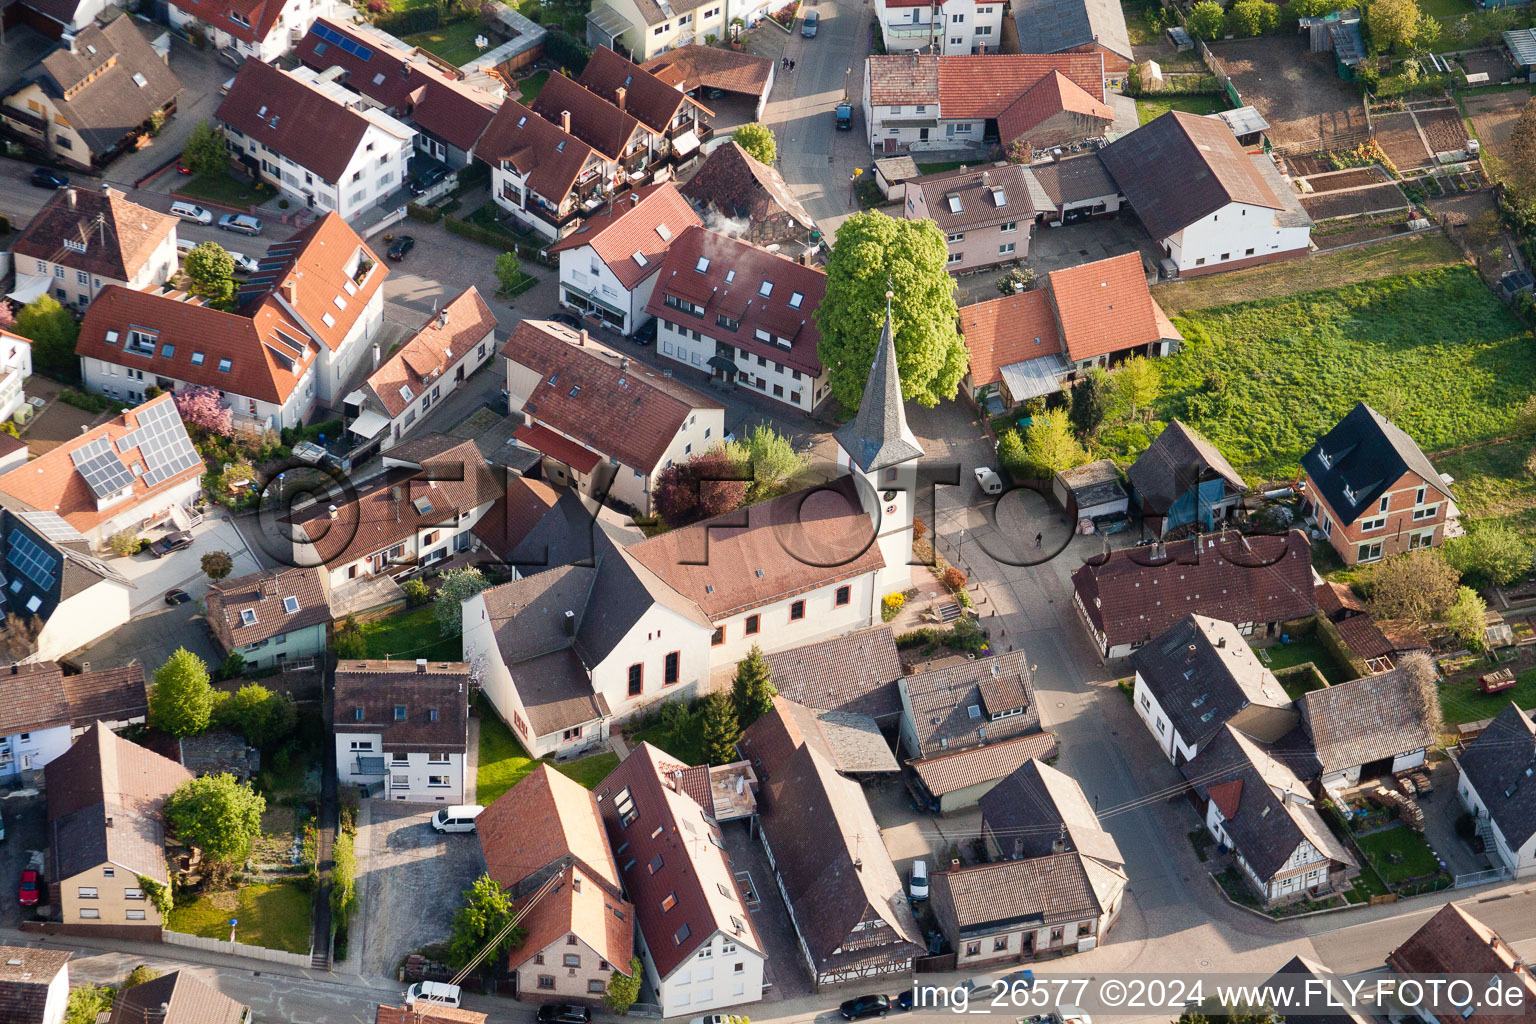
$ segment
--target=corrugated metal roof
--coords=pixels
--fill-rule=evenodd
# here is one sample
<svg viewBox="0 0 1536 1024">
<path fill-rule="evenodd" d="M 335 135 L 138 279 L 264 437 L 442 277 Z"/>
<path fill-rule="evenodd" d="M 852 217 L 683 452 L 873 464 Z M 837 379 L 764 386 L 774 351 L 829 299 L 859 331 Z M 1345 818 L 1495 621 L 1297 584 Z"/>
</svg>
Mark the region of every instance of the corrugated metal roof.
<svg viewBox="0 0 1536 1024">
<path fill-rule="evenodd" d="M 1003 366 L 1000 371 L 1011 395 L 1017 401 L 1049 395 L 1061 390 L 1061 377 L 1070 371 L 1070 365 L 1062 355 L 1054 354 Z"/>
</svg>

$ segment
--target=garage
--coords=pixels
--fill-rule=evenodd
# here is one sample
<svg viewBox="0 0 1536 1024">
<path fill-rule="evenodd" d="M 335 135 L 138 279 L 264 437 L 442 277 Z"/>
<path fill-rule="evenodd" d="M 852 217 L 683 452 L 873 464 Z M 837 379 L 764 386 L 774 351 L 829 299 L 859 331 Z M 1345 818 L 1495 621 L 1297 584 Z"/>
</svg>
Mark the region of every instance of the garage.
<svg viewBox="0 0 1536 1024">
<path fill-rule="evenodd" d="M 1118 469 L 1111 460 L 1099 460 L 1079 467 L 1058 472 L 1053 479 L 1053 492 L 1057 501 L 1068 514 L 1082 524 L 1084 520 L 1093 521 L 1105 517 L 1120 517 L 1122 524 L 1128 511 L 1128 496 L 1120 480 Z"/>
</svg>

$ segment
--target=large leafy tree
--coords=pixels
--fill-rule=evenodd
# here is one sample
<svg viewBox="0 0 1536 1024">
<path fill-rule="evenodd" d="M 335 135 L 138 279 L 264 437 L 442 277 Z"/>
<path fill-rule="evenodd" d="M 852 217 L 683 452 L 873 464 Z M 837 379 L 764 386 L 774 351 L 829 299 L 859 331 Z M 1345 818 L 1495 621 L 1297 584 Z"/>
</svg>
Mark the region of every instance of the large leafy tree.
<svg viewBox="0 0 1536 1024">
<path fill-rule="evenodd" d="M 1188 28 L 1191 33 L 1203 39 L 1214 40 L 1221 36 L 1225 27 L 1225 13 L 1220 3 L 1215 0 L 1199 0 L 1191 8 L 1188 17 Z"/>
<path fill-rule="evenodd" d="M 225 404 L 218 389 L 208 386 L 188 384 L 173 392 L 173 401 L 182 420 L 187 424 L 211 433 L 227 436 L 233 432 L 232 410 Z"/>
<path fill-rule="evenodd" d="M 790 438 L 765 423 L 757 426 L 746 436 L 745 440 L 734 445 L 736 450 L 728 453 L 748 465 L 751 474 L 753 497 L 756 501 L 780 492 L 807 464 L 807 455 L 796 451 Z"/>
<path fill-rule="evenodd" d="M 496 880 L 483 873 L 463 894 L 465 903 L 454 913 L 449 944 L 449 962 L 458 969 L 466 966 L 496 937 L 512 918 L 512 898 Z M 486 963 L 497 963 L 521 944 L 527 933 L 519 926 L 513 929 L 495 945 L 487 958 Z"/>
<path fill-rule="evenodd" d="M 266 808 L 266 799 L 253 790 L 249 783 L 239 783 L 231 773 L 200 776 L 182 784 L 165 802 L 164 813 L 179 839 L 200 850 L 205 858 L 231 863 L 241 863 L 249 854 L 253 840 L 260 832 L 261 817 Z"/>
<path fill-rule="evenodd" d="M 631 959 L 628 975 L 616 969 L 611 974 L 603 1000 L 608 1009 L 614 1013 L 624 1015 L 637 1000 L 641 990 L 643 971 L 642 963 L 637 956 Z"/>
<path fill-rule="evenodd" d="M 216 700 L 215 693 L 211 686 L 206 663 L 185 648 L 178 648 L 155 673 L 153 685 L 149 692 L 148 722 L 152 726 L 177 737 L 196 735 L 207 729 Z"/>
<path fill-rule="evenodd" d="M 1486 604 L 1476 592 L 1467 587 L 1460 587 L 1457 591 L 1455 598 L 1445 612 L 1445 622 L 1450 631 L 1471 650 L 1481 650 L 1484 644 Z"/>
<path fill-rule="evenodd" d="M 733 133 L 733 139 L 751 156 L 763 163 L 771 165 L 775 161 L 777 153 L 776 139 L 772 130 L 762 123 L 754 121 L 744 124 Z"/>
<path fill-rule="evenodd" d="M 234 293 L 233 276 L 235 265 L 232 255 L 215 241 L 205 241 L 194 247 L 183 259 L 183 268 L 191 282 L 189 290 L 192 294 L 206 298 L 211 304 L 222 307 L 230 304 Z"/>
<path fill-rule="evenodd" d="M 769 666 L 759 646 L 754 643 L 747 654 L 738 664 L 733 683 L 732 697 L 739 725 L 744 728 L 772 709 L 773 697 L 778 693 L 772 684 Z"/>
<path fill-rule="evenodd" d="M 204 120 L 193 127 L 184 145 L 182 159 L 188 168 L 198 174 L 216 173 L 226 169 L 228 162 L 228 154 L 223 136 L 211 122 Z"/>
<path fill-rule="evenodd" d="M 1156 362 L 1143 356 L 1133 356 L 1122 364 L 1111 376 L 1115 396 L 1126 409 L 1127 415 L 1134 420 L 1142 410 L 1149 407 L 1161 394 L 1161 371 Z M 1252 0 L 1265 6 L 1274 7 L 1266 0 Z"/>
<path fill-rule="evenodd" d="M 1084 450 L 1073 435 L 1065 411 L 1056 409 L 1035 417 L 1024 440 L 1024 464 L 1042 478 L 1052 477 L 1055 473 L 1081 464 L 1087 459 Z"/>
<path fill-rule="evenodd" d="M 1366 27 L 1376 48 L 1381 50 L 1410 48 L 1419 33 L 1424 15 L 1414 0 L 1370 0 L 1365 12 Z"/>
<path fill-rule="evenodd" d="M 31 341 L 33 362 L 37 368 L 66 376 L 74 376 L 78 371 L 78 358 L 74 355 L 79 326 L 72 312 L 66 309 L 53 297 L 45 294 L 25 306 L 16 317 L 13 329 L 15 333 Z"/>
<path fill-rule="evenodd" d="M 1403 618 L 1423 625 L 1440 616 L 1456 598 L 1460 574 L 1437 549 L 1423 548 L 1387 559 L 1373 566 L 1364 581 L 1369 591 L 1370 606 L 1373 613 L 1383 619 Z"/>
<path fill-rule="evenodd" d="M 1279 21 L 1279 7 L 1268 0 L 1237 0 L 1227 13 L 1227 25 L 1238 36 L 1259 36 L 1274 30 Z"/>
<path fill-rule="evenodd" d="M 460 632 L 462 620 L 462 602 L 486 589 L 490 583 L 477 567 L 467 567 L 449 570 L 441 575 L 439 589 L 434 608 L 434 615 L 444 635 Z"/>
<path fill-rule="evenodd" d="M 653 488 L 653 500 L 657 511 L 670 527 L 681 526 L 728 512 L 741 506 L 746 499 L 750 485 L 750 473 L 733 453 L 722 447 L 716 447 L 664 469 Z"/>
<path fill-rule="evenodd" d="M 1465 536 L 1448 541 L 1444 548 L 1447 561 L 1466 576 L 1469 581 L 1487 585 L 1504 586 L 1514 582 L 1531 569 L 1536 553 L 1536 547 L 1528 536 L 1513 527 L 1498 521 L 1488 521 L 1474 526 Z"/>
<path fill-rule="evenodd" d="M 943 233 L 932 220 L 896 220 L 878 211 L 856 213 L 841 225 L 827 267 L 826 294 L 814 315 L 821 334 L 818 356 L 830 372 L 830 388 L 844 410 L 851 412 L 858 407 L 877 350 L 886 309 L 885 293 L 892 290 L 892 324 L 904 398 L 931 408 L 941 400 L 953 398 L 968 365 L 967 350 L 959 334 L 953 281 L 946 269 L 947 249 Z"/>
<path fill-rule="evenodd" d="M 1102 423 L 1113 395 L 1113 388 L 1109 376 L 1101 367 L 1094 366 L 1089 368 L 1082 378 L 1071 389 L 1070 417 L 1073 426 L 1079 434 L 1086 438 L 1094 433 Z"/>
<path fill-rule="evenodd" d="M 275 747 L 289 736 L 297 725 L 297 709 L 294 701 L 285 694 L 276 693 L 257 683 L 248 683 L 219 702 L 213 716 L 214 724 L 240 732 L 251 745 L 264 750 Z"/>
</svg>

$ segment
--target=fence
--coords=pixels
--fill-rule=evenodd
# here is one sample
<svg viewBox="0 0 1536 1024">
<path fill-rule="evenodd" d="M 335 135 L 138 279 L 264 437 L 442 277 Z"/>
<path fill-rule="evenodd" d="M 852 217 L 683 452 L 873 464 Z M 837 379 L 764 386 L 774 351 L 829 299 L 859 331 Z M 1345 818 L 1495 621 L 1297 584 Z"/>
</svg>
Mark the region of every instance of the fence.
<svg viewBox="0 0 1536 1024">
<path fill-rule="evenodd" d="M 625 1016 L 659 1019 L 663 1017 L 662 1007 L 658 1004 L 637 1002 L 631 1005 Z"/>
<path fill-rule="evenodd" d="M 1204 40 L 1197 38 L 1198 51 L 1201 57 L 1202 61 L 1216 78 L 1227 98 L 1234 107 L 1242 107 L 1243 103 L 1240 93 L 1225 71 L 1220 61 L 1211 51 Z"/>
<path fill-rule="evenodd" d="M 1481 885 L 1502 880 L 1510 876 L 1509 868 L 1502 866 L 1481 871 L 1456 875 L 1454 881 L 1453 888 L 1459 889 Z"/>
<path fill-rule="evenodd" d="M 312 966 L 312 954 L 298 954 L 221 939 L 207 938 L 163 929 L 162 940 L 170 944 L 240 956 L 307 968 Z"/>
</svg>

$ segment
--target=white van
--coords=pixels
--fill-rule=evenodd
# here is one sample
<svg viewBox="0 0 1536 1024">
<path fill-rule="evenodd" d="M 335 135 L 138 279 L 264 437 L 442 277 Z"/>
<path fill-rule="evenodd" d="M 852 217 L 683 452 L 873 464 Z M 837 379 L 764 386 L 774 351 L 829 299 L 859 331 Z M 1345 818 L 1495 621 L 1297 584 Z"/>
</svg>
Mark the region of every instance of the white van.
<svg viewBox="0 0 1536 1024">
<path fill-rule="evenodd" d="M 403 995 L 405 1007 L 410 1007 L 419 1002 L 428 1008 L 445 1006 L 456 1008 L 460 1007 L 461 995 L 460 986 L 440 982 L 424 981 L 410 986 Z"/>
<path fill-rule="evenodd" d="M 475 820 L 484 808 L 480 805 L 454 805 L 439 810 L 431 821 L 432 828 L 438 833 L 455 832 L 473 832 L 477 829 Z"/>
<path fill-rule="evenodd" d="M 204 225 L 210 225 L 213 221 L 213 215 L 207 210 L 190 202 L 182 201 L 176 201 L 171 204 L 170 213 L 180 219 Z"/>
<path fill-rule="evenodd" d="M 911 873 L 910 895 L 913 901 L 922 901 L 929 898 L 929 889 L 928 868 L 925 860 L 918 860 L 913 863 Z"/>
</svg>

